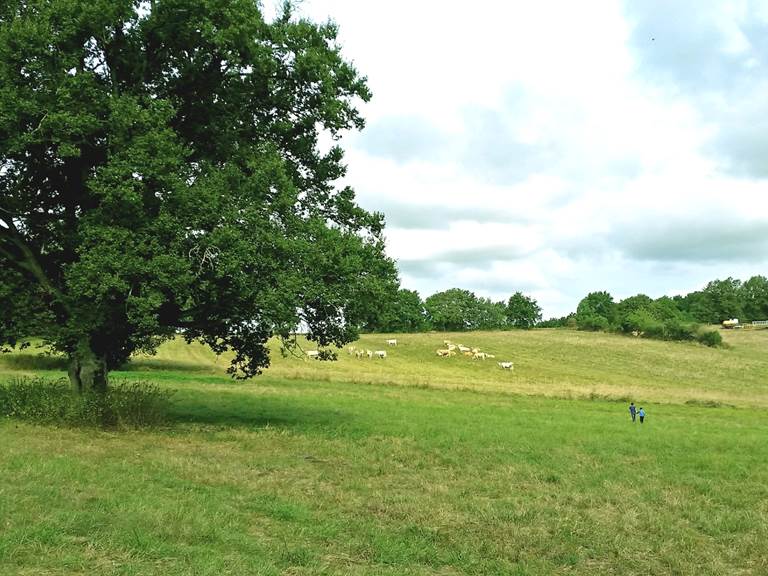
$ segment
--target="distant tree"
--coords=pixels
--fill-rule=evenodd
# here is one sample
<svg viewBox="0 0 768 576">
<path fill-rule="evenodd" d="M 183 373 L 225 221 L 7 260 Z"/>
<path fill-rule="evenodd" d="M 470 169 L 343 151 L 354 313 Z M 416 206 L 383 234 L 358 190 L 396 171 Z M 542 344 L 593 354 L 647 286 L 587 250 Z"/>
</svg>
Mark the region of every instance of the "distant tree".
<svg viewBox="0 0 768 576">
<path fill-rule="evenodd" d="M 651 303 L 648 307 L 654 317 L 658 320 L 663 322 L 673 320 L 684 321 L 684 316 L 677 304 L 671 297 L 666 296 L 662 296 Z"/>
<path fill-rule="evenodd" d="M 618 329 L 624 332 L 632 332 L 640 329 L 638 323 L 638 313 L 649 309 L 653 301 L 649 296 L 643 294 L 639 294 L 627 298 L 619 302 L 616 306 L 616 311 L 617 325 Z"/>
<path fill-rule="evenodd" d="M 425 301 L 425 307 L 430 324 L 435 329 L 441 331 L 458 331 L 472 329 L 474 317 L 476 313 L 477 299 L 473 292 L 466 290 L 454 288 L 431 295 Z"/>
<path fill-rule="evenodd" d="M 419 332 L 427 330 L 429 326 L 424 305 L 417 291 L 400 289 L 393 300 L 383 309 L 379 324 L 367 328 L 372 331 L 385 332 Z"/>
<path fill-rule="evenodd" d="M 339 54 L 336 26 L 295 19 L 287 2 L 274 21 L 266 21 L 255 0 L 161 0 L 143 3 L 136 0 L 8 0 L 0 8 L 0 343 L 15 344 L 36 335 L 69 358 L 69 376 L 76 389 L 106 390 L 109 372 L 136 351 L 150 351 L 179 332 L 208 344 L 217 352 L 235 351 L 231 371 L 242 376 L 256 375 L 269 361 L 267 341 L 272 335 L 287 337 L 300 323 L 309 327 L 309 338 L 323 345 L 350 342 L 371 307 L 396 289 L 396 269 L 384 253 L 382 217 L 357 207 L 352 190 L 333 185 L 346 172 L 338 145 L 324 151 L 320 140 L 364 125 L 355 104 L 371 97 L 363 77 Z"/>
<path fill-rule="evenodd" d="M 763 276 L 754 276 L 742 284 L 739 291 L 739 296 L 742 303 L 742 309 L 745 320 L 768 320 L 768 279 Z"/>
<path fill-rule="evenodd" d="M 581 300 L 577 308 L 576 315 L 576 320 L 578 328 L 582 330 L 607 330 L 615 324 L 616 314 L 616 306 L 611 295 L 607 291 L 589 293 L 585 298 Z"/>
<path fill-rule="evenodd" d="M 709 282 L 691 306 L 691 313 L 697 321 L 712 324 L 718 324 L 727 319 L 743 317 L 744 308 L 741 298 L 741 281 L 729 277 L 724 280 L 716 280 Z"/>
<path fill-rule="evenodd" d="M 506 315 L 508 323 L 511 327 L 527 329 L 531 328 L 541 321 L 542 317 L 540 308 L 535 299 L 531 297 L 526 296 L 520 292 L 517 292 L 509 298 L 506 308 Z"/>
<path fill-rule="evenodd" d="M 478 298 L 476 305 L 476 311 L 470 321 L 472 329 L 485 330 L 501 330 L 507 328 L 508 325 L 506 311 L 506 306 L 504 302 L 495 302 L 488 298 Z"/>
<path fill-rule="evenodd" d="M 537 328 L 576 328 L 575 315 L 576 314 L 572 313 L 566 316 L 550 318 L 537 323 Z"/>
</svg>

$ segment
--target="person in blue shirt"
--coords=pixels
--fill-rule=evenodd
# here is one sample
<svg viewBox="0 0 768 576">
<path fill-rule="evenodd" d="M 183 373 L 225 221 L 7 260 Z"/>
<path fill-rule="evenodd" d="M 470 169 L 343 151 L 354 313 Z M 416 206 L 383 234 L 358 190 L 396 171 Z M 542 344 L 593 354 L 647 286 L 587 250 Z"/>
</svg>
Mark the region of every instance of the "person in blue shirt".
<svg viewBox="0 0 768 576">
<path fill-rule="evenodd" d="M 629 406 L 629 410 L 633 424 L 635 422 L 636 418 L 636 408 L 633 402 L 631 402 Z"/>
<path fill-rule="evenodd" d="M 641 425 L 643 423 L 645 416 L 645 412 L 643 408 L 641 406 L 638 411 L 638 415 L 640 420 Z"/>
</svg>

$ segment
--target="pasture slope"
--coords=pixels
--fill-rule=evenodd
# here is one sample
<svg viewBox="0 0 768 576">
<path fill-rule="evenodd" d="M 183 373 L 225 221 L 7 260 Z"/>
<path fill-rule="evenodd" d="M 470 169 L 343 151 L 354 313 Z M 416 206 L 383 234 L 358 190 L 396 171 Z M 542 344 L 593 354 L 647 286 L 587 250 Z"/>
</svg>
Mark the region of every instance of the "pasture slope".
<svg viewBox="0 0 768 576">
<path fill-rule="evenodd" d="M 172 423 L 160 430 L 100 431 L 37 426 L 8 419 L 0 423 L 0 575 L 231 575 L 750 574 L 768 574 L 768 331 L 726 332 L 727 350 L 553 329 L 527 332 L 399 335 L 386 360 L 359 360 L 341 350 L 337 364 L 276 355 L 273 366 L 255 381 L 235 382 L 223 375 L 227 363 L 202 347 L 171 341 L 155 357 L 137 358 L 114 378 L 148 379 L 177 390 Z M 63 376 L 61 360 L 18 354 L 0 356 L 0 378 L 26 374 Z M 435 357 L 444 338 L 481 349 L 516 364 L 514 372 L 502 371 L 493 361 Z M 648 409 L 646 424 L 631 424 L 625 407 L 628 397 Z M 355 346 L 383 350 L 386 335 L 365 335 Z"/>
</svg>

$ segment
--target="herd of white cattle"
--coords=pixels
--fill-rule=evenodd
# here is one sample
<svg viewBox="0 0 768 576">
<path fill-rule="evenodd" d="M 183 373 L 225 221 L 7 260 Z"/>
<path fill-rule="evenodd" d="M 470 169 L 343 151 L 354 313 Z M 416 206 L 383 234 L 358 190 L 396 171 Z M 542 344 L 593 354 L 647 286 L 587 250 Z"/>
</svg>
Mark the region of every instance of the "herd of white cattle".
<svg viewBox="0 0 768 576">
<path fill-rule="evenodd" d="M 482 351 L 476 347 L 469 347 L 462 344 L 456 344 L 448 340 L 443 341 L 444 348 L 436 349 L 436 356 L 443 358 L 448 358 L 461 354 L 474 360 L 478 360 L 495 359 L 495 355 Z M 358 348 L 354 345 L 347 348 L 348 354 L 358 359 L 386 359 L 388 355 L 386 350 L 374 350 Z M 502 370 L 514 370 L 514 364 L 510 361 L 500 361 L 496 363 Z M 314 359 L 319 357 L 319 350 L 309 350 L 305 352 L 307 357 Z M 397 347 L 397 339 L 389 339 L 385 340 L 387 347 Z"/>
<path fill-rule="evenodd" d="M 475 360 L 496 359 L 495 355 L 480 350 L 480 348 L 466 346 L 462 344 L 454 343 L 449 340 L 443 340 L 444 348 L 435 350 L 438 357 L 447 358 L 460 354 Z M 496 363 L 504 370 L 514 370 L 514 364 L 510 361 L 501 361 Z"/>
</svg>

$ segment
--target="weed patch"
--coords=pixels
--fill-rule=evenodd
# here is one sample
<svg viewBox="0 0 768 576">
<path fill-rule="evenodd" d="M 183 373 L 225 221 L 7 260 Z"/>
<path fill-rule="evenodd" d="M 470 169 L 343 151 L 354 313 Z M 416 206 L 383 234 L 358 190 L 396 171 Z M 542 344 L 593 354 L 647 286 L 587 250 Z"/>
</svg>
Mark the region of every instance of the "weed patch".
<svg viewBox="0 0 768 576">
<path fill-rule="evenodd" d="M 167 421 L 172 391 L 161 389 L 157 385 L 142 381 L 124 382 L 111 387 L 104 394 L 92 392 L 77 395 L 65 379 L 49 380 L 38 378 L 15 378 L 4 384 L 0 384 L 0 416 L 16 418 L 42 424 L 56 424 L 72 426 L 115 428 L 144 428 L 162 425 Z"/>
<path fill-rule="evenodd" d="M 686 405 L 698 406 L 701 407 L 714 408 L 729 407 L 733 408 L 733 405 L 724 403 L 716 400 L 706 399 L 690 399 L 685 402 Z"/>
</svg>

